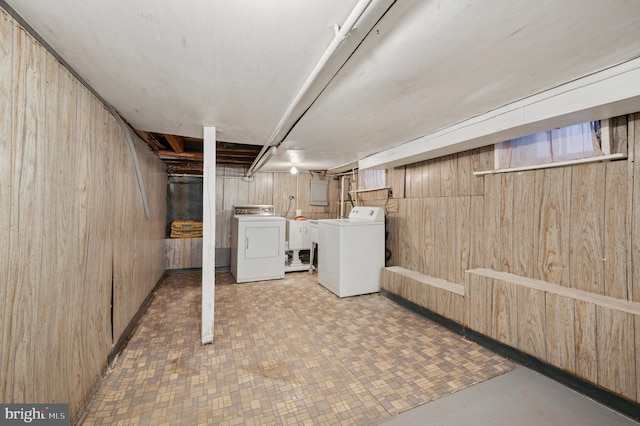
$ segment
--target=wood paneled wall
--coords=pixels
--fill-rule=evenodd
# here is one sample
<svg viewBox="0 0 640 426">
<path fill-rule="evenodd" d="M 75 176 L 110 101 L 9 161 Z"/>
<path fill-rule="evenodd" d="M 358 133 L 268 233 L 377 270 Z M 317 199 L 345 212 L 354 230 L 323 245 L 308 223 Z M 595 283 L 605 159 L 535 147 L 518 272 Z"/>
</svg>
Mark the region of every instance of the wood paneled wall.
<svg viewBox="0 0 640 426">
<path fill-rule="evenodd" d="M 464 271 L 471 268 L 484 267 L 628 300 L 634 300 L 634 293 L 640 293 L 638 280 L 631 280 L 630 249 L 639 245 L 630 238 L 632 220 L 638 220 L 629 205 L 633 186 L 632 161 L 619 161 L 510 173 L 474 176 L 472 172 L 492 168 L 493 155 L 491 149 L 482 149 L 410 165 L 388 171 L 391 176 L 404 176 L 404 188 L 393 188 L 394 195 L 404 193 L 404 198 L 398 199 L 398 211 L 389 213 L 391 259 L 389 263 L 453 282 L 464 283 Z M 627 145 L 628 130 L 638 125 L 634 120 L 627 127 L 627 117 L 614 119 L 615 145 Z"/>
<path fill-rule="evenodd" d="M 640 165 L 635 160 L 640 149 L 640 113 L 612 119 L 614 152 L 628 152 L 629 159 L 530 171 L 474 176 L 472 172 L 493 169 L 493 154 L 490 147 L 389 170 L 394 196 L 399 197 L 397 211 L 388 211 L 389 248 L 393 253 L 388 265 L 402 267 L 426 276 L 422 281 L 428 282 L 433 277 L 460 284 L 465 284 L 465 271 L 478 268 L 515 275 L 513 280 L 499 280 L 478 276 L 464 293 L 468 327 L 533 355 L 632 400 L 640 401 L 640 381 L 627 379 L 640 374 L 640 329 L 638 316 L 610 309 L 618 301 L 632 304 L 637 312 L 640 296 Z M 596 303 L 569 297 L 558 291 L 543 291 L 513 283 L 534 279 L 568 291 L 594 295 Z M 420 300 L 428 290 L 419 286 L 412 296 Z M 455 321 L 459 312 L 437 312 Z M 600 303 L 603 297 L 615 302 Z"/>
<path fill-rule="evenodd" d="M 394 199 L 387 201 L 387 213 L 389 238 L 386 246 L 391 252 L 391 257 L 387 264 L 398 266 L 460 284 L 464 283 L 464 270 L 482 266 L 486 255 L 483 235 L 485 226 L 492 226 L 491 222 L 485 225 L 484 198 L 484 178 L 473 175 L 473 171 L 493 168 L 493 155 L 491 149 L 483 148 L 454 155 L 387 170 L 387 181 L 392 189 Z M 376 193 L 366 195 L 365 204 L 375 204 Z M 386 197 L 386 192 L 381 191 L 377 197 Z"/>
<path fill-rule="evenodd" d="M 231 230 L 234 205 L 250 205 L 261 204 L 274 205 L 277 215 L 285 215 L 289 207 L 289 196 L 294 195 L 287 217 L 293 219 L 296 209 L 302 210 L 302 214 L 311 219 L 335 218 L 338 214 L 339 182 L 329 176 L 329 206 L 311 206 L 309 198 L 311 174 L 303 172 L 293 175 L 287 172 L 258 172 L 251 181 L 247 181 L 241 177 L 242 173 L 239 169 L 220 166 L 217 168 L 216 193 L 216 248 L 231 248 Z"/>
<path fill-rule="evenodd" d="M 149 152 L 142 141 L 135 140 L 152 216 L 146 219 L 129 150 L 122 131 L 114 118 L 94 96 L 4 11 L 0 10 L 0 196 L 0 316 L 0 402 L 28 402 L 69 403 L 72 422 L 78 417 L 98 383 L 113 345 L 164 272 L 163 255 L 166 179 L 162 163 Z M 113 318 L 111 311 L 112 290 L 114 299 Z"/>
</svg>

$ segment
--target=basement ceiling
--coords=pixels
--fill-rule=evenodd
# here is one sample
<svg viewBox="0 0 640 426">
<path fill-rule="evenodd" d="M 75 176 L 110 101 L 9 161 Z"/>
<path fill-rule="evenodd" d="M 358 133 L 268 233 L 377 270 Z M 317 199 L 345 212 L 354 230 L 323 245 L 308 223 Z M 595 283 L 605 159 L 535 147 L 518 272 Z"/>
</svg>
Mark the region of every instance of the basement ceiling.
<svg viewBox="0 0 640 426">
<path fill-rule="evenodd" d="M 301 170 L 338 170 L 356 166 L 359 160 L 444 130 L 475 117 L 640 57 L 640 7 L 637 1 L 584 2 L 580 0 L 506 1 L 279 0 L 195 1 L 145 0 L 135 1 L 7 0 L 7 4 L 134 128 L 173 171 L 191 173 L 200 163 L 203 126 L 217 127 L 218 161 L 248 167 L 263 146 L 277 146 L 277 152 L 261 170 L 284 171 L 295 165 Z M 338 28 L 349 32 L 314 80 L 307 80 L 335 37 Z M 351 31 L 343 25 L 359 6 L 365 6 Z M 640 102 L 627 102 L 624 113 L 640 111 Z M 632 87 L 629 96 L 637 94 L 638 87 Z"/>
</svg>

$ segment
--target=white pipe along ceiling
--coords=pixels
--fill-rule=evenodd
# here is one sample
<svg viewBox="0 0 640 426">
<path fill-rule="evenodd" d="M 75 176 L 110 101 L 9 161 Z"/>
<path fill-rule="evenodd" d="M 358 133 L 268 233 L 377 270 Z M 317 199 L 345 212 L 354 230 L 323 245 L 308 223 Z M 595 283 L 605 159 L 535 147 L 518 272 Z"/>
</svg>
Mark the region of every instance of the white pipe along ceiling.
<svg viewBox="0 0 640 426">
<path fill-rule="evenodd" d="M 640 111 L 640 5 L 637 1 L 525 0 L 450 1 L 438 0 L 242 0 L 140 1 L 0 0 L 0 6 L 30 26 L 109 105 L 137 131 L 201 139 L 204 126 L 216 126 L 218 142 L 262 146 L 264 165 L 258 158 L 250 171 L 288 171 L 294 164 L 299 171 L 322 170 L 337 172 L 357 168 L 391 167 L 445 155 L 580 121 Z"/>
</svg>

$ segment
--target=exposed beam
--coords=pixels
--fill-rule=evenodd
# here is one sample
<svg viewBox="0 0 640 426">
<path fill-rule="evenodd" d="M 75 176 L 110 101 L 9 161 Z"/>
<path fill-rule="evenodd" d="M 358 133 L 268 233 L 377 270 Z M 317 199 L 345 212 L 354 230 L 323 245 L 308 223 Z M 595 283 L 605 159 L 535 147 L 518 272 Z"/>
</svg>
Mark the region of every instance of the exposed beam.
<svg viewBox="0 0 640 426">
<path fill-rule="evenodd" d="M 165 150 L 157 151 L 157 155 L 163 160 L 184 160 L 199 161 L 203 161 L 205 155 L 201 152 L 190 152 L 176 153 L 172 151 Z"/>
<path fill-rule="evenodd" d="M 168 134 L 163 135 L 175 153 L 181 154 L 184 153 L 184 139 L 180 137 Z"/>
</svg>

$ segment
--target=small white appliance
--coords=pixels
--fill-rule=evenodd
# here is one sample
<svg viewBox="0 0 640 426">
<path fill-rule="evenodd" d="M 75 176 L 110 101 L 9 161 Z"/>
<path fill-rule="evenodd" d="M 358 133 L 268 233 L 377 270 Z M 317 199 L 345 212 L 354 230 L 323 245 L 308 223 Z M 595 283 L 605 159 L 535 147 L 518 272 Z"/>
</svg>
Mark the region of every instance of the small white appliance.
<svg viewBox="0 0 640 426">
<path fill-rule="evenodd" d="M 285 267 L 285 272 L 304 271 L 309 269 L 309 264 L 304 264 L 299 257 L 300 250 L 311 250 L 310 225 L 310 221 L 304 220 L 293 220 L 289 219 L 287 222 L 286 232 L 287 250 L 291 252 L 291 257 L 288 261 Z"/>
<path fill-rule="evenodd" d="M 278 279 L 284 278 L 285 272 L 284 268 L 285 232 L 285 219 L 275 215 L 274 207 L 269 205 L 246 205 L 242 206 L 234 206 L 234 212 L 232 232 L 231 263 L 231 272 L 237 283 Z"/>
<path fill-rule="evenodd" d="M 343 297 L 371 293 L 380 291 L 380 276 L 385 260 L 385 224 L 384 209 L 380 207 L 354 207 L 350 213 L 348 219 L 326 219 L 318 220 L 318 282 L 339 297 Z"/>
</svg>

